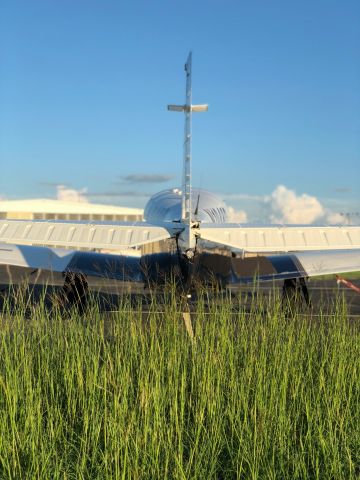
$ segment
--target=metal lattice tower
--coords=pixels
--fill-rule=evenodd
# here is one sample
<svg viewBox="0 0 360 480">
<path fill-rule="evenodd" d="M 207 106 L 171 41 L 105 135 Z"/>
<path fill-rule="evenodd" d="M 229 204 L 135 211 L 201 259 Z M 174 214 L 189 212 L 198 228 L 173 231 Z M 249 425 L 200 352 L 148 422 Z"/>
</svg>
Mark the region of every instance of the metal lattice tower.
<svg viewBox="0 0 360 480">
<path fill-rule="evenodd" d="M 192 223 L 191 200 L 191 138 L 192 116 L 192 112 L 202 112 L 208 110 L 208 105 L 192 105 L 192 52 L 190 52 L 185 65 L 186 79 L 186 90 L 185 105 L 168 105 L 168 110 L 172 111 L 185 112 L 184 147 L 183 174 L 182 185 L 182 208 L 181 219 L 189 228 L 188 248 L 191 248 L 191 234 L 190 230 Z"/>
</svg>

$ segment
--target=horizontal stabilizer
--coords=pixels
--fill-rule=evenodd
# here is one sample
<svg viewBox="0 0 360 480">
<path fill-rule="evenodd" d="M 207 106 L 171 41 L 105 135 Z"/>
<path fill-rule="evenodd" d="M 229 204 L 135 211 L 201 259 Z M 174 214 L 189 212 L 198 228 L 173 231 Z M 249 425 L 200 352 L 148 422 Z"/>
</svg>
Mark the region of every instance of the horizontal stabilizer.
<svg viewBox="0 0 360 480">
<path fill-rule="evenodd" d="M 119 250 L 143 245 L 154 242 L 166 239 L 172 237 L 167 229 L 163 227 L 146 224 L 145 222 L 125 223 L 94 223 L 82 222 L 48 221 L 4 220 L 0 220 L 0 242 L 13 244 L 58 246 L 70 248 L 107 249 Z"/>
<path fill-rule="evenodd" d="M 199 238 L 219 244 L 248 252 L 261 253 L 273 252 L 310 251 L 315 250 L 356 249 L 360 249 L 360 227 L 346 226 L 276 226 L 250 227 L 234 224 L 214 225 L 199 228 L 196 232 Z"/>
</svg>

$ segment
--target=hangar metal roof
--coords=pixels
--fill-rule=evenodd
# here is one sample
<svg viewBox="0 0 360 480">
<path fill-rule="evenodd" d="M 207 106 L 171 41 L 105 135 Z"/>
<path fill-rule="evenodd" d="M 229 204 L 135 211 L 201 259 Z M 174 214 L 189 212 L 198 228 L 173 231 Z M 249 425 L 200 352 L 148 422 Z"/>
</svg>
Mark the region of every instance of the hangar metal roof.
<svg viewBox="0 0 360 480">
<path fill-rule="evenodd" d="M 79 202 L 65 201 L 50 199 L 26 199 L 24 200 L 5 200 L 0 201 L 0 212 L 20 212 L 43 213 L 61 213 L 94 214 L 135 215 L 142 215 L 143 211 L 142 209 L 100 204 L 85 202 Z"/>
</svg>

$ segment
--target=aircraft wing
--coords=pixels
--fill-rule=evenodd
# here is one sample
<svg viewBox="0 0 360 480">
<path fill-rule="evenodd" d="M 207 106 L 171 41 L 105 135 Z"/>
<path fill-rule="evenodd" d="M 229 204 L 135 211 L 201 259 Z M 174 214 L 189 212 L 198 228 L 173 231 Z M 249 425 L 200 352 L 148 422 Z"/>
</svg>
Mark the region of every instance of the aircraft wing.
<svg viewBox="0 0 360 480">
<path fill-rule="evenodd" d="M 199 239 L 241 250 L 255 253 L 303 251 L 358 249 L 360 248 L 360 227 L 358 226 L 285 226 L 244 226 L 236 224 L 208 224 L 199 228 L 195 232 Z"/>
<path fill-rule="evenodd" d="M 0 265 L 24 267 L 35 269 L 43 269 L 52 272 L 64 272 L 69 271 L 76 272 L 80 272 L 86 275 L 111 279 L 131 281 L 139 281 L 143 280 L 142 271 L 140 267 L 140 258 L 124 255 L 116 255 L 91 252 L 70 250 L 57 248 L 22 245 L 0 244 Z"/>
<path fill-rule="evenodd" d="M 4 243 L 30 245 L 41 245 L 58 246 L 70 248 L 109 249 L 119 250 L 142 245 L 170 238 L 172 235 L 170 228 L 148 224 L 144 222 L 136 222 L 132 223 L 122 222 L 107 223 L 101 222 L 97 223 L 62 221 L 50 221 L 4 220 L 0 220 L 0 242 Z"/>
<path fill-rule="evenodd" d="M 255 276 L 258 280 L 267 281 L 330 274 L 360 271 L 360 249 L 314 252 L 303 252 L 242 258 L 227 255 L 210 253 L 199 253 L 191 264 L 193 273 L 203 280 L 217 279 L 224 285 L 252 283 Z M 118 280 L 143 282 L 150 278 L 157 282 L 161 280 L 177 266 L 178 258 L 177 254 L 165 253 L 136 257 L 70 250 L 24 245 L 0 244 L 0 265 L 8 265 L 38 269 L 43 269 L 53 272 L 80 272 L 86 275 Z"/>
<path fill-rule="evenodd" d="M 200 279 L 206 280 L 217 279 L 222 284 L 226 285 L 248 283 L 252 283 L 255 277 L 261 281 L 265 281 L 282 280 L 291 278 L 310 277 L 320 275 L 355 272 L 360 270 L 360 249 L 354 250 L 343 250 L 302 252 L 241 258 L 227 255 L 210 253 L 203 253 L 198 256 L 197 261 L 197 271 Z"/>
<path fill-rule="evenodd" d="M 66 249 L 25 245 L 0 244 L 0 265 L 46 270 L 53 273 L 57 272 L 61 273 L 68 272 L 81 273 L 88 276 L 117 280 L 127 282 L 139 282 L 145 284 L 152 282 L 159 284 L 163 283 L 168 277 L 172 279 L 175 272 L 180 272 L 178 263 L 179 259 L 177 253 L 164 252 L 140 256 L 123 255 L 85 251 L 70 250 Z"/>
</svg>

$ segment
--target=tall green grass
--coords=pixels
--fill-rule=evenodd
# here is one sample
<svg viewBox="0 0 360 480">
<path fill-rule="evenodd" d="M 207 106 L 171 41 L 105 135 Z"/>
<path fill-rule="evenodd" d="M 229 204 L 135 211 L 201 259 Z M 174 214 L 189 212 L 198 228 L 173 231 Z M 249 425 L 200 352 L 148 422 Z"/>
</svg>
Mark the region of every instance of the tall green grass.
<svg viewBox="0 0 360 480">
<path fill-rule="evenodd" d="M 140 304 L 135 306 L 125 297 L 119 311 L 110 315 L 101 314 L 94 304 L 82 318 L 75 311 L 65 316 L 59 311 L 48 312 L 41 301 L 32 312 L 19 300 L 17 309 L 10 314 L 5 307 L 2 316 L 0 339 L 0 479 L 236 479 L 354 479 L 360 476 L 360 405 L 359 382 L 360 334 L 359 321 L 347 319 L 346 306 L 341 300 L 335 304 L 331 315 L 284 315 L 280 300 L 274 295 L 265 300 L 258 298 L 250 305 L 250 313 L 226 296 L 220 301 L 212 301 L 205 294 L 199 298 L 192 315 L 195 331 L 195 342 L 188 337 L 181 316 L 182 309 L 174 294 L 169 294 L 166 303 L 159 305 L 154 297 L 144 313 Z"/>
</svg>

